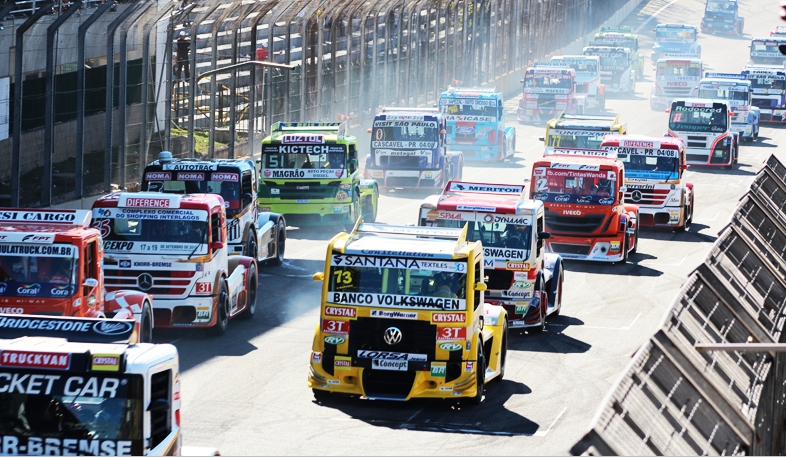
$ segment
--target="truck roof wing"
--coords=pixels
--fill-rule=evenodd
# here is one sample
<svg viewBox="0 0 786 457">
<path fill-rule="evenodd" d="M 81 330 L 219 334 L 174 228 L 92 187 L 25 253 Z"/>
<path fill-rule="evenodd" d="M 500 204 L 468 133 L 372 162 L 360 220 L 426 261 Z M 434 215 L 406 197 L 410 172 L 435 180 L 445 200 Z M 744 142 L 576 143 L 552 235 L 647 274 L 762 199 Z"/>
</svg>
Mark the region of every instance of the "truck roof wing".
<svg viewBox="0 0 786 457">
<path fill-rule="evenodd" d="M 742 74 L 721 73 L 711 72 L 706 72 L 703 79 L 707 78 L 732 79 L 747 80 L 746 76 Z"/>
<path fill-rule="evenodd" d="M 423 237 L 437 239 L 455 240 L 459 244 L 466 243 L 467 227 L 461 228 L 418 227 L 414 226 L 400 226 L 372 223 L 365 223 L 359 220 L 354 229 L 352 235 L 359 238 L 365 235 L 390 236 Z"/>
<path fill-rule="evenodd" d="M 424 107 L 420 108 L 416 107 L 383 107 L 379 114 L 392 113 L 402 112 L 411 113 L 422 113 L 428 115 L 436 115 L 440 113 L 440 111 L 438 108 L 428 107 Z"/>
<path fill-rule="evenodd" d="M 62 338 L 70 342 L 98 343 L 115 344 L 137 344 L 139 335 L 138 324 L 132 320 L 115 320 L 91 318 L 83 318 L 9 314 L 0 314 L 0 339 L 15 339 L 23 337 L 39 337 Z"/>
<path fill-rule="evenodd" d="M 22 223 L 33 224 L 49 224 L 61 226 L 68 226 L 90 228 L 91 216 L 91 210 L 66 210 L 44 209 L 12 208 L 0 208 L 0 224 L 18 224 Z"/>
<path fill-rule="evenodd" d="M 693 25 L 677 23 L 661 23 L 663 24 L 658 24 L 657 23 L 656 28 L 679 28 L 696 30 L 697 26 Z"/>
<path fill-rule="evenodd" d="M 696 54 L 683 54 L 665 53 L 661 55 L 659 60 L 685 60 L 700 59 L 700 56 Z"/>
<path fill-rule="evenodd" d="M 601 33 L 607 32 L 626 33 L 633 33 L 633 31 L 632 27 L 628 26 L 621 26 L 617 27 L 601 27 L 600 30 Z"/>
<path fill-rule="evenodd" d="M 496 184 L 480 183 L 457 181 L 449 181 L 443 191 L 442 195 L 451 195 L 468 193 L 473 194 L 499 195 L 519 197 L 524 195 L 525 185 Z"/>
<path fill-rule="evenodd" d="M 310 132 L 335 134 L 341 136 L 346 135 L 347 127 L 346 122 L 318 122 L 308 123 L 304 122 L 300 123 L 275 122 L 271 129 L 271 133 L 280 132 L 278 133 L 289 132 L 301 133 Z"/>
<path fill-rule="evenodd" d="M 601 115 L 581 114 L 577 115 L 565 114 L 564 110 L 559 118 L 561 120 L 597 120 L 612 121 L 616 124 L 620 123 L 619 122 L 619 114 L 605 115 Z"/>
<path fill-rule="evenodd" d="M 492 93 L 496 93 L 497 91 L 495 86 L 491 87 L 459 87 L 449 86 L 447 92 L 475 92 Z"/>
<path fill-rule="evenodd" d="M 595 157 L 617 158 L 617 152 L 613 151 L 588 149 L 580 149 L 562 148 L 546 147 L 544 151 L 544 157 L 555 156 L 572 156 Z"/>
</svg>

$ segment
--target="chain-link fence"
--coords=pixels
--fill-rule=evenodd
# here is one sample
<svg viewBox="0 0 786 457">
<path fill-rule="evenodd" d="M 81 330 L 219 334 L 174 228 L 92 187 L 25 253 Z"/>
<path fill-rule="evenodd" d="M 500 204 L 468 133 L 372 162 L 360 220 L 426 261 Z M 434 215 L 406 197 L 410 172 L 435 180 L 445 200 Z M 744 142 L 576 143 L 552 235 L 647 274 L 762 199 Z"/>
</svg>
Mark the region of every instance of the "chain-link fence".
<svg viewBox="0 0 786 457">
<path fill-rule="evenodd" d="M 784 438 L 784 401 L 786 394 L 786 359 L 783 352 L 731 350 L 725 344 L 784 343 L 784 322 L 786 316 L 786 169 L 773 155 L 757 176 L 749 192 L 743 197 L 730 223 L 720 235 L 704 263 L 695 270 L 681 289 L 660 330 L 638 351 L 620 379 L 603 402 L 589 432 L 570 451 L 575 455 L 783 455 L 786 450 Z M 705 344 L 715 345 L 708 351 L 700 351 Z"/>
<path fill-rule="evenodd" d="M 0 158 L 0 206 L 46 206 L 102 194 L 117 188 L 134 188 L 144 164 L 165 148 L 177 156 L 231 157 L 250 154 L 274 121 L 333 121 L 341 118 L 362 126 L 384 105 L 413 106 L 432 104 L 448 85 L 498 85 L 511 90 L 528 64 L 589 33 L 630 0 L 361 0 L 233 0 L 215 1 L 7 0 L 0 2 L 0 60 L 12 63 L 7 69 L 0 68 Z M 253 60 L 291 64 L 292 70 L 236 65 Z M 218 69 L 209 78 L 200 75 Z"/>
</svg>

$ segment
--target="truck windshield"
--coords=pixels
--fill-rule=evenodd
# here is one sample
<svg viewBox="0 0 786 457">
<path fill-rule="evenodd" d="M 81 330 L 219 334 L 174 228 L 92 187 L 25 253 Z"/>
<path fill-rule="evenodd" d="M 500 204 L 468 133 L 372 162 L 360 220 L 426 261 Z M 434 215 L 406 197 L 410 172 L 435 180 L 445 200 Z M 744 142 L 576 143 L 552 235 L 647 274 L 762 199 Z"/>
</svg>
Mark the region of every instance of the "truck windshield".
<svg viewBox="0 0 786 457">
<path fill-rule="evenodd" d="M 526 261 L 530 255 L 532 225 L 522 224 L 513 224 L 501 222 L 485 223 L 487 222 L 438 219 L 433 220 L 423 219 L 421 225 L 438 227 L 461 228 L 466 224 L 468 225 L 467 236 L 468 241 L 481 241 L 484 248 L 484 254 L 486 258 L 515 261 Z M 505 248 L 503 249 L 493 249 L 491 248 Z"/>
<path fill-rule="evenodd" d="M 590 55 L 596 55 L 600 57 L 600 64 L 602 69 L 611 70 L 624 70 L 630 67 L 630 57 L 628 53 L 622 52 L 597 52 Z"/>
<path fill-rule="evenodd" d="M 432 121 L 395 121 L 375 120 L 372 135 L 373 141 L 427 141 L 436 143 L 438 140 L 438 127 L 436 122 Z"/>
<path fill-rule="evenodd" d="M 780 53 L 779 46 L 780 42 L 771 41 L 753 41 L 750 47 L 750 55 L 752 62 L 760 64 L 768 64 L 781 65 L 786 57 Z"/>
<path fill-rule="evenodd" d="M 480 116 L 494 120 L 498 119 L 498 102 L 494 99 L 466 98 L 452 98 L 444 97 L 440 99 L 440 108 L 442 113 L 452 116 Z"/>
<path fill-rule="evenodd" d="M 572 90 L 573 82 L 569 75 L 553 74 L 531 73 L 527 72 L 525 80 L 525 89 L 531 89 L 547 91 L 553 89 L 560 89 L 560 92 L 568 91 Z"/>
<path fill-rule="evenodd" d="M 715 89 L 700 89 L 698 97 L 708 99 L 719 99 L 724 100 L 748 102 L 750 97 L 750 92 L 743 86 L 739 87 L 743 90 L 737 90 L 736 87 L 729 88 L 721 86 Z M 735 90 L 729 90 L 734 88 Z"/>
<path fill-rule="evenodd" d="M 221 195 L 227 206 L 228 212 L 240 209 L 240 174 L 236 172 L 190 172 L 146 171 L 142 187 L 143 191 L 148 191 L 181 194 L 208 193 Z"/>
<path fill-rule="evenodd" d="M 679 153 L 675 150 L 675 157 L 670 157 L 650 155 L 618 153 L 618 157 L 625 165 L 625 170 L 627 178 L 656 179 L 661 181 L 674 180 L 679 179 L 679 159 L 676 155 Z"/>
<path fill-rule="evenodd" d="M 786 88 L 786 80 L 783 76 L 779 77 L 756 75 L 749 75 L 748 77 L 752 84 L 752 89 L 783 90 Z"/>
<path fill-rule="evenodd" d="M 736 7 L 736 2 L 731 2 L 727 0 L 708 0 L 706 6 L 706 11 L 708 12 L 726 14 L 734 14 Z"/>
<path fill-rule="evenodd" d="M 329 278 L 327 303 L 375 307 L 432 310 L 466 310 L 466 262 L 452 261 L 373 257 L 334 254 L 332 257 Z"/>
<path fill-rule="evenodd" d="M 676 29 L 658 28 L 656 31 L 656 41 L 663 42 L 692 42 L 696 40 L 695 30 Z"/>
<path fill-rule="evenodd" d="M 618 189 L 616 185 L 616 174 L 612 171 L 588 171 L 557 168 L 537 168 L 534 174 L 536 181 L 532 198 L 546 202 L 611 205 L 615 202 Z"/>
<path fill-rule="evenodd" d="M 261 158 L 262 178 L 297 178 L 320 179 L 342 179 L 345 175 L 348 161 L 347 146 L 343 144 L 263 144 Z"/>
<path fill-rule="evenodd" d="M 708 107 L 704 108 L 700 107 L 693 107 L 675 106 L 671 109 L 669 123 L 669 129 L 676 131 L 693 131 L 723 133 L 728 129 L 728 115 L 725 107 L 717 108 Z"/>
<path fill-rule="evenodd" d="M 36 246 L 32 245 L 0 245 L 0 280 L 0 296 L 9 297 L 61 298 L 73 296 L 75 289 L 76 275 L 79 263 L 75 262 L 77 251 L 74 246 L 62 245 Z M 12 255 L 18 253 L 24 255 Z"/>
<path fill-rule="evenodd" d="M 583 59 L 579 60 L 562 59 L 556 60 L 556 59 L 552 62 L 558 63 L 563 62 L 571 68 L 575 70 L 577 76 L 596 76 L 598 72 L 596 61 Z"/>
<path fill-rule="evenodd" d="M 668 62 L 659 62 L 657 66 L 657 79 L 673 79 L 679 77 L 687 77 L 698 80 L 701 76 L 701 66 L 699 63 L 691 62 L 677 62 L 672 61 Z"/>
<path fill-rule="evenodd" d="M 558 130 L 552 130 L 548 137 L 548 146 L 565 148 L 588 149 L 599 149 L 602 142 L 605 136 L 612 132 L 569 131 L 561 132 Z"/>
<path fill-rule="evenodd" d="M 62 372 L 37 370 L 33 372 L 3 368 L 0 372 L 0 433 L 4 438 L 3 454 L 98 455 L 142 455 L 143 411 L 142 378 L 137 375 L 103 375 L 92 373 L 66 374 Z"/>
<path fill-rule="evenodd" d="M 207 212 L 200 210 L 145 210 L 126 208 L 94 208 L 93 213 L 93 226 L 101 231 L 104 242 L 104 251 L 111 252 L 152 254 L 161 255 L 171 253 L 192 253 L 200 255 L 207 252 L 208 232 Z"/>
</svg>

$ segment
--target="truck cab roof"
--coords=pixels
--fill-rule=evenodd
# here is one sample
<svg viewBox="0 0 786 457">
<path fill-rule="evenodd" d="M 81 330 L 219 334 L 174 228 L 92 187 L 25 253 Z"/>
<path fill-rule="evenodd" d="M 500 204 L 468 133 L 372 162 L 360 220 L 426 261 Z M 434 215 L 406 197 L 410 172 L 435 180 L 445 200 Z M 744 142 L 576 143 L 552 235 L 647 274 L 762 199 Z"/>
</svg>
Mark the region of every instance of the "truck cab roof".
<svg viewBox="0 0 786 457">
<path fill-rule="evenodd" d="M 509 214 L 534 214 L 543 203 L 527 199 L 524 185 L 494 184 L 473 183 L 469 182 L 451 181 L 445 187 L 442 194 L 434 196 L 433 205 L 438 209 L 457 211 L 476 211 Z"/>
<path fill-rule="evenodd" d="M 552 129 L 592 130 L 599 131 L 610 131 L 621 125 L 618 115 L 566 115 L 563 113 L 557 118 L 549 121 L 550 127 Z"/>
<path fill-rule="evenodd" d="M 371 223 L 358 223 L 351 234 L 339 234 L 338 237 L 345 236 L 344 243 L 337 239 L 333 245 L 334 249 L 344 254 L 364 255 L 411 258 L 426 260 L 431 259 L 460 259 L 469 257 L 477 242 L 467 242 L 466 237 L 466 227 L 462 229 L 406 226 L 399 226 Z"/>
<path fill-rule="evenodd" d="M 56 237 L 61 241 L 76 238 L 83 238 L 96 235 L 98 231 L 90 227 L 91 215 L 90 210 L 71 210 L 4 208 L 0 208 L 0 243 L 6 242 L 23 243 L 50 243 L 56 241 Z"/>
<path fill-rule="evenodd" d="M 682 138 L 670 137 L 653 137 L 642 135 L 609 135 L 604 138 L 603 145 L 610 143 L 611 146 L 618 146 L 639 148 L 662 149 L 681 149 L 685 147 L 685 142 Z"/>
<path fill-rule="evenodd" d="M 262 141 L 268 143 L 282 142 L 295 144 L 300 143 L 348 143 L 356 142 L 356 137 L 347 134 L 347 126 L 345 122 L 336 122 L 292 123 L 276 122 L 271 128 L 271 134 Z"/>
<path fill-rule="evenodd" d="M 138 192 L 134 193 L 126 192 L 114 192 L 98 199 L 94 202 L 93 207 L 115 207 L 149 209 L 149 208 L 162 209 L 201 209 L 205 210 L 212 209 L 218 206 L 224 208 L 224 200 L 219 194 L 164 194 L 157 192 Z"/>
</svg>

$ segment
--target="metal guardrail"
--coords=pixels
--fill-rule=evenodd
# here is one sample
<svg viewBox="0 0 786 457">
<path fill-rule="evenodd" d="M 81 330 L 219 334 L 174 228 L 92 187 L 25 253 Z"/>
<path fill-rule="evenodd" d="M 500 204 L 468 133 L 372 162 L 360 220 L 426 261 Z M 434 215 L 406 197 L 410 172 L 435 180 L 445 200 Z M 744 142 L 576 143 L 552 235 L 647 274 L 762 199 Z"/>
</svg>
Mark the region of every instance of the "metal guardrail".
<svg viewBox="0 0 786 457">
<path fill-rule="evenodd" d="M 786 355 L 781 351 L 766 350 L 771 344 L 785 343 L 786 301 L 786 168 L 773 155 L 756 177 L 749 191 L 740 201 L 730 223 L 721 233 L 704 263 L 693 272 L 681 289 L 659 330 L 637 352 L 602 404 L 591 424 L 591 430 L 569 451 L 575 455 L 783 455 L 785 450 L 784 401 L 786 393 Z M 739 345 L 756 344 L 759 350 L 738 350 Z"/>
</svg>

